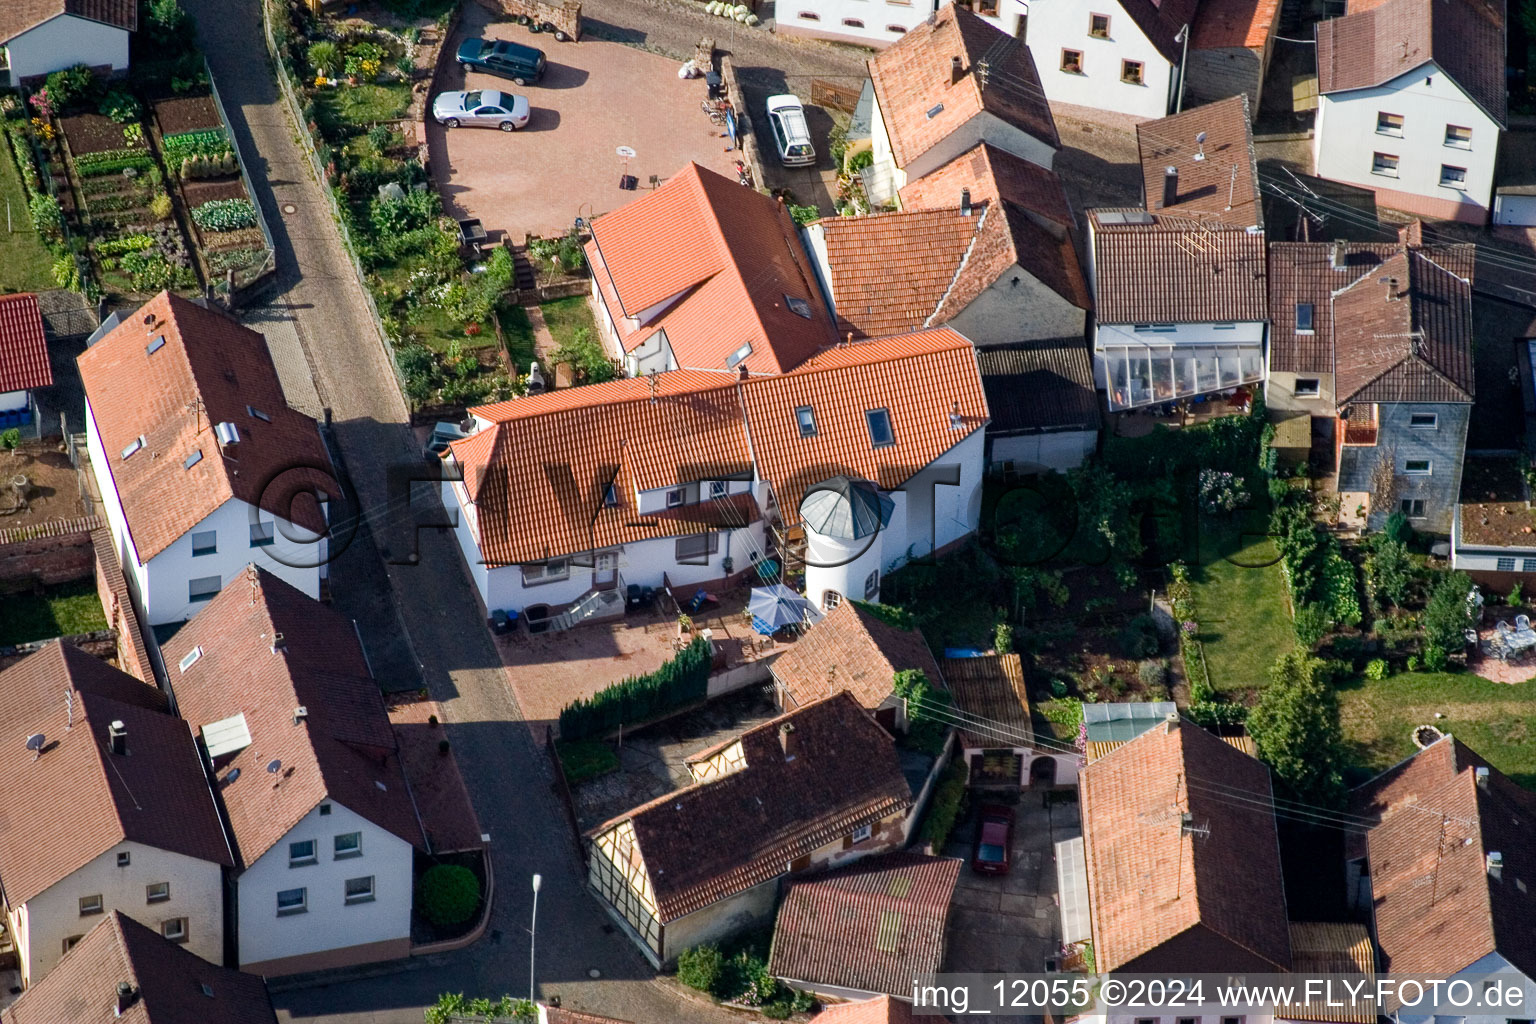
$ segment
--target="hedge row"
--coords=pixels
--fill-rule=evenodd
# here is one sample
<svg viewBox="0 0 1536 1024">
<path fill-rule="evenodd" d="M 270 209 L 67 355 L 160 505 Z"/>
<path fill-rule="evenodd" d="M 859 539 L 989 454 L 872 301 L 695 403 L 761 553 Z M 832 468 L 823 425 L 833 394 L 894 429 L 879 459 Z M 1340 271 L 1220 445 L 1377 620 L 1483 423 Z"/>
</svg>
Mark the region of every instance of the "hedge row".
<svg viewBox="0 0 1536 1024">
<path fill-rule="evenodd" d="M 576 700 L 561 711 L 559 719 L 561 739 L 568 742 L 606 735 L 624 725 L 634 725 L 669 711 L 705 699 L 713 655 L 711 642 L 699 636 L 675 657 L 650 674 L 627 678 L 600 691 L 590 698 Z"/>
<path fill-rule="evenodd" d="M 125 156 L 106 161 L 83 165 L 76 161 L 76 171 L 82 178 L 117 173 L 131 167 L 141 172 L 146 172 L 155 166 L 152 158 L 142 153 L 134 156 Z"/>
</svg>

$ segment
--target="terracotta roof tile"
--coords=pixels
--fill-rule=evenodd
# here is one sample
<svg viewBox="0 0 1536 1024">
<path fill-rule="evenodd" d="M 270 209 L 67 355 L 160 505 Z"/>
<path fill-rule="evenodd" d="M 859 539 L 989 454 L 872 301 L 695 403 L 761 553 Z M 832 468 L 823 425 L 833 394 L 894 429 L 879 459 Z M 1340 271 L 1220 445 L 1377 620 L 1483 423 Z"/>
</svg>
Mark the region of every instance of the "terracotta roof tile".
<svg viewBox="0 0 1536 1024">
<path fill-rule="evenodd" d="M 905 810 L 911 803 L 911 791 L 901 771 L 892 737 L 848 693 L 842 692 L 746 731 L 739 738 L 747 764 L 725 776 L 658 797 L 598 827 L 595 835 L 627 821 L 632 827 L 664 923 L 785 873 L 787 864 L 858 828 Z M 780 725 L 793 724 L 794 757 L 788 760 L 781 745 Z"/>
<path fill-rule="evenodd" d="M 1352 809 L 1380 821 L 1367 836 L 1377 939 L 1386 972 L 1451 975 L 1495 950 L 1524 973 L 1536 972 L 1536 895 L 1529 891 L 1536 879 L 1536 847 L 1530 840 L 1530 822 L 1536 819 L 1536 796 L 1521 788 L 1449 735 L 1355 791 Z M 1489 876 L 1485 855 L 1499 851 L 1504 862 L 1499 879 Z M 1486 784 L 1476 784 L 1477 770 L 1487 769 Z"/>
<path fill-rule="evenodd" d="M 47 386 L 53 383 L 45 333 L 36 294 L 24 293 L 0 297 L 0 392 L 18 391 Z"/>
<path fill-rule="evenodd" d="M 1182 323 L 1266 320 L 1267 306 L 1264 234 L 1204 223 L 1180 217 L 1101 209 L 1092 211 L 1096 310 L 1098 322 L 1114 324 L 1167 322 Z M 1149 218 L 1150 223 L 1113 223 L 1126 216 Z"/>
<path fill-rule="evenodd" d="M 1202 50 L 1236 48 L 1261 49 L 1266 47 L 1274 34 L 1278 19 L 1280 0 L 1202 0 L 1193 25 L 1190 45 L 1192 50 Z"/>
<path fill-rule="evenodd" d="M 42 23 L 61 14 L 68 14 L 131 31 L 137 30 L 138 3 L 134 0 L 6 0 L 0 7 L 0 42 L 5 42 Z"/>
<path fill-rule="evenodd" d="M 163 291 L 77 358 L 87 398 L 139 560 L 146 563 L 233 497 L 320 534 L 327 528 L 321 510 L 312 495 L 337 485 L 315 421 L 288 407 L 264 338 L 224 314 Z M 222 421 L 236 424 L 240 438 L 234 458 L 222 457 L 213 427 Z M 123 459 L 119 454 L 140 436 L 146 439 L 142 449 Z M 268 415 L 270 423 L 250 414 L 252 407 Z M 184 463 L 197 451 L 203 456 L 189 468 Z M 153 352 L 148 349 L 159 336 L 166 341 Z"/>
<path fill-rule="evenodd" d="M 1002 197 L 1012 205 L 1037 216 L 1067 226 L 1074 224 L 1074 216 L 1059 176 L 1054 172 L 987 143 L 980 143 L 938 169 L 909 183 L 901 189 L 900 198 L 904 209 L 959 208 L 962 189 L 969 189 L 974 203 Z"/>
<path fill-rule="evenodd" d="M 1000 435 L 1072 428 L 1097 431 L 1100 419 L 1088 348 L 1081 337 L 1025 342 L 977 349 L 977 357 L 991 417 L 989 433 Z"/>
<path fill-rule="evenodd" d="M 805 705 L 839 690 L 848 690 L 865 709 L 878 709 L 892 694 L 895 672 L 920 668 L 934 685 L 942 685 L 945 678 L 920 631 L 900 629 L 888 624 L 854 601 L 842 601 L 772 664 L 773 677 L 782 685 L 796 707 Z"/>
<path fill-rule="evenodd" d="M 745 361 L 756 373 L 783 372 L 835 341 L 831 321 L 794 224 L 783 204 L 692 162 L 655 191 L 595 220 L 587 252 L 593 275 L 627 351 L 647 341 L 659 329 L 664 331 L 680 368 L 727 369 L 727 359 L 748 343 L 752 351 Z M 645 325 L 634 325 L 625 319 L 672 300 L 671 305 Z M 787 300 L 804 300 L 810 316 L 796 314 Z"/>
<path fill-rule="evenodd" d="M 1031 53 L 1022 40 L 1009 36 L 963 6 L 948 4 L 869 61 L 870 75 L 897 166 L 904 167 L 980 113 L 989 113 L 1057 149 L 1061 143 Z M 952 61 L 960 58 L 962 74 L 958 81 L 953 80 Z"/>
<path fill-rule="evenodd" d="M 263 978 L 210 963 L 114 910 L 86 934 L 43 979 L 30 987 L 0 1017 L 4 1024 L 261 1024 L 275 1024 L 276 1018 Z M 126 981 L 137 990 L 135 1002 L 118 1015 L 118 984 Z"/>
<path fill-rule="evenodd" d="M 239 867 L 249 867 L 321 801 L 329 798 L 419 848 L 423 841 L 378 685 L 372 676 L 352 622 L 265 571 L 250 566 L 246 576 L 231 582 L 163 647 L 166 665 L 176 665 L 197 647 L 203 653 L 183 671 L 172 669 L 171 682 L 181 714 L 201 736 L 211 724 L 242 714 L 251 743 L 217 765 L 219 788 L 234 838 Z M 273 760 L 281 763 L 276 779 L 265 769 Z M 296 721 L 294 709 L 303 706 L 308 715 Z M 274 636 L 282 636 L 281 650 L 273 651 Z"/>
<path fill-rule="evenodd" d="M 962 730 L 961 741 L 964 747 L 972 749 L 992 747 L 1033 747 L 1034 741 L 1023 663 L 1018 654 L 1006 654 L 971 658 L 946 658 L 944 664 L 945 680 L 952 694 L 955 707 L 972 719 L 986 724 Z"/>
<path fill-rule="evenodd" d="M 749 419 L 753 450 L 761 478 L 771 481 L 780 516 L 788 526 L 798 522 L 798 506 L 808 488 L 838 474 L 871 481 L 887 491 L 898 487 L 977 430 L 983 429 L 989 418 L 973 345 L 955 330 L 942 328 L 841 347 L 821 354 L 788 375 L 752 379 L 741 388 Z M 896 443 L 877 448 L 872 445 L 865 412 L 887 408 Z M 811 406 L 817 427 L 815 436 L 801 437 L 794 409 Z M 951 413 L 959 403 L 958 426 L 951 424 Z"/>
<path fill-rule="evenodd" d="M 910 1003 L 885 995 L 870 1000 L 826 1006 L 817 1016 L 819 1024 L 914 1024 L 917 1020 Z"/>
<path fill-rule="evenodd" d="M 1097 963 L 1101 971 L 1188 969 L 1187 955 L 1196 951 L 1205 970 L 1282 971 L 1290 968 L 1288 927 L 1268 769 L 1192 723 L 1181 721 L 1174 725 L 1159 724 L 1090 764 L 1079 775 L 1091 921 Z M 1197 837 L 1181 824 L 1186 812 L 1193 827 L 1209 831 Z"/>
<path fill-rule="evenodd" d="M 956 858 L 940 858 L 905 852 L 864 859 L 853 865 L 822 876 L 787 884 L 777 916 L 767 970 L 774 975 L 792 982 L 898 995 L 910 994 L 915 978 L 941 971 L 950 907 L 963 862 Z"/>
<path fill-rule="evenodd" d="M 1202 218 L 1239 227 L 1262 226 L 1263 218 L 1247 95 L 1241 94 L 1157 120 L 1137 123 L 1136 132 L 1142 172 L 1144 204 L 1149 211 L 1167 211 L 1175 215 Z M 1177 169 L 1174 202 L 1165 204 L 1169 166 Z M 1195 141 L 1200 132 L 1207 135 L 1203 144 Z"/>
<path fill-rule="evenodd" d="M 70 646 L 54 642 L 1 673 L 0 734 L 6 735 L 4 771 L 0 771 L 0 875 L 9 905 L 18 907 L 121 842 L 130 841 L 227 866 L 230 857 L 188 724 L 170 714 L 161 692 Z M 116 720 L 126 724 L 127 755 L 108 752 L 108 726 Z M 47 742 L 39 758 L 23 747 L 22 738 L 41 733 Z"/>
<path fill-rule="evenodd" d="M 839 331 L 862 338 L 921 329 L 929 323 L 952 284 L 972 247 L 980 218 L 975 215 L 966 216 L 956 207 L 950 209 L 884 213 L 858 217 L 832 217 L 818 222 L 824 232 L 832 295 Z"/>
<path fill-rule="evenodd" d="M 1346 16 L 1316 23 L 1318 90 L 1324 94 L 1379 87 L 1434 60 L 1501 128 L 1507 124 L 1506 45 L 1506 6 L 1503 0 L 1390 0 L 1361 3 L 1355 2 Z"/>
</svg>

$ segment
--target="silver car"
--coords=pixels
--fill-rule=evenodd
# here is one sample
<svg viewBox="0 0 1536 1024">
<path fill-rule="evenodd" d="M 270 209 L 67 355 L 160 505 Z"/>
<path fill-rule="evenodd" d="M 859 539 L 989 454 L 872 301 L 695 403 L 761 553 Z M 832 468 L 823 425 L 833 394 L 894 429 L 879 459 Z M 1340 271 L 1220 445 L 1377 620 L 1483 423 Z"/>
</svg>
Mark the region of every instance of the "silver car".
<svg viewBox="0 0 1536 1024">
<path fill-rule="evenodd" d="M 433 115 L 439 123 L 451 129 L 461 125 L 491 127 L 510 132 L 526 126 L 530 118 L 530 104 L 526 97 L 490 90 L 447 92 L 439 94 L 433 102 Z"/>
</svg>

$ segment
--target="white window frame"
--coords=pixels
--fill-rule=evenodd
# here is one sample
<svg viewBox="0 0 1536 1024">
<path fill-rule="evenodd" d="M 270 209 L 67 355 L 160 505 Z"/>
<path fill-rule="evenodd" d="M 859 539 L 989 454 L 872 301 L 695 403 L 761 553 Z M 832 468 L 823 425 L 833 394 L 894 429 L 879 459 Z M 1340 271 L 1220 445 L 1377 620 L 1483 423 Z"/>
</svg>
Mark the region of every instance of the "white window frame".
<svg viewBox="0 0 1536 1024">
<path fill-rule="evenodd" d="M 160 925 L 160 932 L 163 938 L 174 943 L 186 943 L 188 939 L 188 920 L 185 916 L 163 920 Z"/>
<path fill-rule="evenodd" d="M 1445 147 L 1468 151 L 1472 150 L 1472 128 L 1465 126 L 1446 123 L 1443 143 Z M 1458 129 L 1466 132 L 1465 140 L 1452 138 L 1452 129 Z"/>
<path fill-rule="evenodd" d="M 151 904 L 169 901 L 172 895 L 169 881 L 146 884 L 146 904 Z"/>
<path fill-rule="evenodd" d="M 727 481 L 710 481 L 710 495 L 711 499 L 725 498 L 729 492 L 729 485 Z"/>
<path fill-rule="evenodd" d="M 1505 572 L 1511 572 L 1515 571 L 1516 559 L 1512 556 L 1497 557 L 1496 564 L 1496 571 Z"/>
<path fill-rule="evenodd" d="M 873 836 L 873 828 L 872 824 L 866 824 L 855 828 L 851 834 L 851 840 L 854 845 L 868 840 Z"/>
<path fill-rule="evenodd" d="M 1295 330 L 1297 334 L 1311 335 L 1315 333 L 1316 311 L 1314 303 L 1297 303 L 1295 307 L 1296 315 L 1296 326 Z M 1302 310 L 1306 310 L 1306 320 L 1309 326 L 1302 327 Z"/>
<path fill-rule="evenodd" d="M 678 564 L 697 565 L 708 565 L 710 558 L 719 551 L 719 533 L 714 531 L 705 533 L 680 536 L 675 540 L 674 559 Z M 691 545 L 702 544 L 703 550 L 699 552 L 692 552 Z M 691 546 L 685 551 L 684 544 Z"/>
<path fill-rule="evenodd" d="M 1440 172 L 1439 186 L 1460 191 L 1467 191 L 1467 177 L 1468 169 L 1464 167 L 1458 167 L 1454 165 L 1442 164 Z M 1449 180 L 1447 172 L 1459 172 L 1460 176 L 1459 181 L 1453 179 Z"/>
<path fill-rule="evenodd" d="M 1403 115 L 1393 113 L 1385 111 L 1378 111 L 1377 119 L 1376 134 L 1399 138 L 1403 137 L 1403 130 L 1405 119 Z M 1398 123 L 1394 126 L 1383 121 L 1388 118 L 1396 118 Z"/>
<path fill-rule="evenodd" d="M 874 600 L 875 597 L 878 596 L 880 584 L 880 572 L 878 566 L 868 574 L 864 583 L 864 592 L 866 601 Z"/>
<path fill-rule="evenodd" d="M 1414 429 L 1437 429 L 1438 425 L 1438 414 L 1434 413 L 1417 412 L 1415 413 L 1410 413 L 1410 427 Z"/>
<path fill-rule="evenodd" d="M 1536 573 L 1536 558 L 1522 558 L 1521 571 L 1528 573 Z"/>
<path fill-rule="evenodd" d="M 315 865 L 318 861 L 318 848 L 315 839 L 290 841 L 288 845 L 288 864 L 289 868 Z M 297 854 L 295 848 L 305 846 L 309 847 L 309 852 L 305 854 Z"/>
<path fill-rule="evenodd" d="M 102 894 L 87 895 L 78 899 L 79 916 L 84 917 L 104 913 L 104 903 Z"/>
<path fill-rule="evenodd" d="M 276 916 L 281 917 L 307 913 L 307 887 L 298 887 L 293 889 L 276 891 Z M 298 902 L 284 905 L 283 899 L 285 895 L 289 895 L 298 893 Z"/>
<path fill-rule="evenodd" d="M 568 558 L 560 558 L 541 563 L 528 563 L 520 566 L 523 587 L 535 586 L 567 580 L 570 574 L 570 563 Z M 530 569 L 535 571 L 530 575 Z"/>
<path fill-rule="evenodd" d="M 680 488 L 669 489 L 665 494 L 665 507 L 670 508 L 680 507 L 684 504 L 686 497 L 686 488 L 678 487 Z"/>
<path fill-rule="evenodd" d="M 1373 152 L 1371 173 L 1380 176 L 1385 176 L 1395 178 L 1399 178 L 1400 155 L 1379 152 Z M 1390 161 L 1390 167 L 1384 161 Z"/>
<path fill-rule="evenodd" d="M 797 406 L 795 410 L 796 422 L 800 438 L 804 438 L 817 436 L 817 428 L 813 406 Z"/>
<path fill-rule="evenodd" d="M 1321 398 L 1320 378 L 1296 378 L 1293 393 L 1297 398 Z M 1303 387 L 1304 383 L 1311 387 Z"/>
<path fill-rule="evenodd" d="M 1425 518 L 1426 502 L 1421 498 L 1402 498 L 1400 502 L 1400 511 L 1409 519 L 1420 519 Z"/>
<path fill-rule="evenodd" d="M 333 860 L 339 860 L 359 857 L 363 855 L 361 830 L 347 833 L 337 834 L 333 837 Z M 350 838 L 355 839 L 355 845 L 343 849 L 342 841 Z"/>
<path fill-rule="evenodd" d="M 1427 476 L 1432 475 L 1433 471 L 1432 466 L 1432 460 L 1428 459 L 1404 459 L 1404 467 L 1402 471 L 1404 475 L 1421 476 Z M 1414 465 L 1420 463 L 1424 464 L 1422 469 L 1414 469 Z"/>
<path fill-rule="evenodd" d="M 376 899 L 375 876 L 371 875 L 345 879 L 344 884 L 344 905 L 350 906 L 363 903 L 372 902 Z M 355 882 L 367 882 L 367 891 L 354 894 L 349 891 Z"/>
</svg>

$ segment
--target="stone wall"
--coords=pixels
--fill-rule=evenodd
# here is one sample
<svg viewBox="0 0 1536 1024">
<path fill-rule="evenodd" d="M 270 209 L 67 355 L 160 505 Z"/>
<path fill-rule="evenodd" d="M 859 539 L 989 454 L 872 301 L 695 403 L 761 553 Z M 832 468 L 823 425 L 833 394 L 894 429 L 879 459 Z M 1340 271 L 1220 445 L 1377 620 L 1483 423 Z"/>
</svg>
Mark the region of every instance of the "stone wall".
<svg viewBox="0 0 1536 1024">
<path fill-rule="evenodd" d="M 581 30 L 581 4 L 575 0 L 564 0 L 558 3 L 545 2 L 541 0 L 477 0 L 487 9 L 509 19 L 519 19 L 526 16 L 534 24 L 544 26 L 545 30 L 562 33 L 572 41 L 579 41 Z"/>
<path fill-rule="evenodd" d="M 90 533 L 103 525 L 96 516 L 87 516 L 30 526 L 0 529 L 0 592 L 13 592 L 39 586 L 51 586 L 90 576 L 93 570 L 93 554 Z"/>
</svg>

